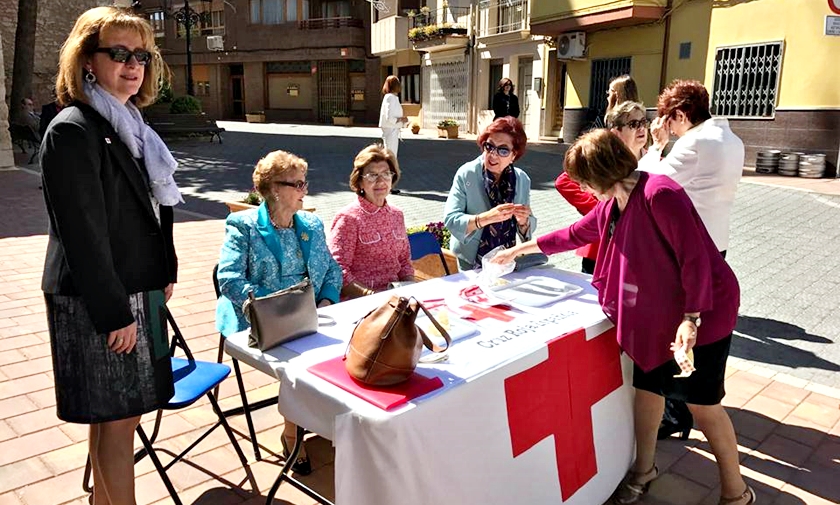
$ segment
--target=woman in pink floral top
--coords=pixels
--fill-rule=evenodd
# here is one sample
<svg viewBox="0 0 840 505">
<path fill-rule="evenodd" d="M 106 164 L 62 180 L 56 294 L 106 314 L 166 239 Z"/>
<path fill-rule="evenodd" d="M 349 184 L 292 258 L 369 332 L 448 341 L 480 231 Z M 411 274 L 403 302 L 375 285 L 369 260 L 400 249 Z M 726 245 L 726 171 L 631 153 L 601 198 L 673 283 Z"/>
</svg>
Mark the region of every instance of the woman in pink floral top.
<svg viewBox="0 0 840 505">
<path fill-rule="evenodd" d="M 387 289 L 390 282 L 414 280 L 414 270 L 411 264 L 409 244 L 402 211 L 388 204 L 386 199 L 395 183 L 399 180 L 400 174 L 398 163 L 392 152 L 376 144 L 365 148 L 356 156 L 350 178 L 350 187 L 358 194 L 358 199 L 338 212 L 333 221 L 329 241 L 329 248 L 342 269 L 344 284 L 341 294 L 343 299 L 355 298 Z"/>
</svg>

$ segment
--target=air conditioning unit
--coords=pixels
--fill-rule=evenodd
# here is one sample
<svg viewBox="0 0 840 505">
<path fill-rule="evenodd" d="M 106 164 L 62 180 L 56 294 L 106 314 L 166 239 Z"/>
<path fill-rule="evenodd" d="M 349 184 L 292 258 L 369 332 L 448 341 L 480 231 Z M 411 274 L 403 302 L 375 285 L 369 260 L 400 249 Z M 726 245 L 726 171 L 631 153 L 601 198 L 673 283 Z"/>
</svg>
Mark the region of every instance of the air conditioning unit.
<svg viewBox="0 0 840 505">
<path fill-rule="evenodd" d="M 223 36 L 217 35 L 212 36 L 207 36 L 207 46 L 208 50 L 215 51 L 224 51 L 224 45 Z"/>
<path fill-rule="evenodd" d="M 556 46 L 557 48 L 557 58 L 561 60 L 570 59 L 581 59 L 585 57 L 585 32 L 571 32 L 558 35 Z"/>
</svg>

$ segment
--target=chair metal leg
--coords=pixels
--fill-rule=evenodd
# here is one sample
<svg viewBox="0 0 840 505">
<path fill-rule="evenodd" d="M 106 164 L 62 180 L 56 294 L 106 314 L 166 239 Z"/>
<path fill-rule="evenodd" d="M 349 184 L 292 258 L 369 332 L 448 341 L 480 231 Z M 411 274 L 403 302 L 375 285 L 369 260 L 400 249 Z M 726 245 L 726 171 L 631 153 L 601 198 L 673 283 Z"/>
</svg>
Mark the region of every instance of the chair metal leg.
<svg viewBox="0 0 840 505">
<path fill-rule="evenodd" d="M 261 455 L 255 431 L 251 414 L 238 360 L 234 359 L 232 361 L 238 386 L 244 413 L 250 437 L 253 445 L 256 461 L 261 461 Z"/>
<path fill-rule="evenodd" d="M 226 433 L 238 456 L 243 467 L 250 479 L 254 490 L 257 491 L 257 484 L 255 479 L 250 471 L 247 460 L 228 423 L 220 408 L 216 399 L 212 393 L 208 393 L 208 397 L 216 414 L 217 414 L 220 423 Z"/>
<path fill-rule="evenodd" d="M 138 425 L 136 430 L 141 441 L 147 453 L 152 461 L 172 499 L 175 505 L 184 505 L 179 498 L 175 489 L 156 453 L 152 445 L 141 426 Z"/>
<path fill-rule="evenodd" d="M 223 358 L 224 354 L 224 342 L 225 338 L 220 332 L 219 337 L 219 343 L 217 359 L 217 363 L 222 363 Z M 221 385 L 217 385 L 213 391 L 214 396 L 218 397 L 219 390 Z"/>
<path fill-rule="evenodd" d="M 284 464 L 277 478 L 273 484 L 267 496 L 266 505 L 273 505 L 274 497 L 283 481 L 287 481 L 291 485 L 319 503 L 323 505 L 334 505 L 333 503 L 295 478 L 290 475 L 291 469 L 296 460 L 302 446 L 305 433 L 305 429 L 301 426 L 297 426 L 295 444 Z"/>
</svg>

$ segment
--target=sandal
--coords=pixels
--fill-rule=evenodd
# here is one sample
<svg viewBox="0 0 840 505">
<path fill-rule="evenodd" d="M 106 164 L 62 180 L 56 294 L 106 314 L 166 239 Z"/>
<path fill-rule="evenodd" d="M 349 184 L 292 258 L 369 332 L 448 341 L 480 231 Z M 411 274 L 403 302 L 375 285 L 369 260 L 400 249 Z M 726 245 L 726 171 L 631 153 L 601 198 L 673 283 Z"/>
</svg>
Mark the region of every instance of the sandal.
<svg viewBox="0 0 840 505">
<path fill-rule="evenodd" d="M 613 494 L 611 503 L 619 505 L 627 505 L 638 502 L 648 491 L 651 484 L 658 476 L 658 469 L 655 464 L 651 469 L 644 473 L 629 471 Z"/>
<path fill-rule="evenodd" d="M 748 485 L 746 489 L 741 495 L 733 498 L 727 498 L 721 497 L 718 505 L 748 505 L 756 503 L 756 495 L 753 489 Z"/>
<path fill-rule="evenodd" d="M 299 454 L 295 462 L 292 466 L 292 471 L 300 475 L 305 476 L 311 474 L 312 470 L 310 461 L 308 457 Z M 281 435 L 281 441 L 283 448 L 283 455 L 286 460 L 290 457 L 290 452 L 285 435 Z"/>
</svg>

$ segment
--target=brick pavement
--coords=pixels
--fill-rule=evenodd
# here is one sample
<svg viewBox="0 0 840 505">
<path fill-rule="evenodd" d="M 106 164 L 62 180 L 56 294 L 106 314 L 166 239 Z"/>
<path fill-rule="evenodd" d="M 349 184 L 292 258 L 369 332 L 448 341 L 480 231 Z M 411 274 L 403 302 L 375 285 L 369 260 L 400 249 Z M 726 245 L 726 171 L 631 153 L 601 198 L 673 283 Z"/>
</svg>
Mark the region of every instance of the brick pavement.
<svg viewBox="0 0 840 505">
<path fill-rule="evenodd" d="M 20 171 L 0 172 L 0 194 L 5 216 L 0 231 L 0 505 L 87 504 L 80 482 L 86 453 L 86 428 L 60 422 L 55 418 L 49 345 L 39 284 L 45 244 L 45 217 L 37 196 L 37 178 Z M 820 344 L 819 321 L 808 329 L 787 323 L 756 336 L 749 325 L 737 339 L 749 342 L 744 352 L 756 352 L 759 360 L 733 359 L 729 370 L 725 402 L 738 432 L 743 473 L 760 494 L 760 503 L 817 504 L 840 502 L 838 456 L 840 447 L 840 392 L 815 378 L 796 377 L 797 368 L 813 363 L 815 352 L 799 349 L 805 343 Z M 754 268 L 745 278 L 757 277 L 753 290 L 796 282 L 784 276 L 785 268 L 772 268 L 783 258 L 791 260 L 798 249 L 775 254 L 785 233 L 770 226 L 775 222 L 805 229 L 790 239 L 801 246 L 800 256 L 831 251 L 837 214 L 837 199 L 770 187 L 741 185 L 735 222 L 744 235 L 732 241 L 735 256 L 768 257 L 762 264 L 732 259 L 735 270 Z M 264 496 L 278 469 L 279 436 L 284 421 L 271 407 L 254 414 L 260 441 L 272 455 L 250 467 L 259 490 L 252 489 L 221 431 L 212 434 L 189 458 L 205 472 L 180 463 L 170 473 L 185 504 L 264 503 Z M 213 325 L 213 288 L 208 274 L 216 260 L 223 233 L 222 221 L 179 212 L 175 234 L 181 262 L 180 280 L 171 307 L 198 357 L 214 360 L 218 338 Z M 698 431 L 686 442 L 672 440 L 661 443 L 656 457 L 663 475 L 655 482 L 645 504 L 716 504 L 718 489 L 708 445 Z M 189 409 L 166 415 L 161 438 L 165 448 L 182 448 L 213 420 L 205 401 Z M 329 442 L 316 437 L 308 444 L 316 471 L 306 480 L 326 496 L 333 496 L 333 454 Z M 417 224 L 440 214 L 442 191 L 425 191 L 409 178 L 410 194 L 397 197 L 399 206 L 410 209 Z M 804 300 L 800 307 L 796 295 L 768 308 L 745 297 L 751 324 L 760 329 L 767 327 L 762 321 L 789 311 L 793 317 L 818 300 Z M 137 466 L 139 504 L 170 503 L 165 490 L 147 458 Z M 537 213 L 556 227 L 575 216 L 553 202 L 536 166 L 535 192 L 546 191 Z M 243 367 L 249 398 L 256 399 L 276 395 L 276 384 L 257 371 Z M 832 269 L 815 271 L 815 280 L 798 290 L 830 294 Z M 282 503 L 309 504 L 312 500 L 284 485 L 278 496 Z M 235 381 L 228 379 L 221 388 L 222 407 L 237 405 Z M 327 221 L 333 217 L 325 195 L 315 195 L 319 212 Z M 241 417 L 231 421 L 239 433 L 247 433 Z M 235 169 L 238 177 L 251 172 L 247 162 Z M 346 198 L 343 188 L 335 187 L 332 199 Z M 575 257 L 560 259 L 575 268 Z M 11 212 L 13 201 L 27 206 Z M 755 350 L 776 347 L 776 351 L 762 354 Z M 836 365 L 840 360 L 824 360 L 823 366 Z M 778 202 L 771 210 L 762 205 L 767 201 Z M 465 155 L 475 144 L 463 143 Z M 764 249 L 750 256 L 750 249 Z"/>
</svg>

